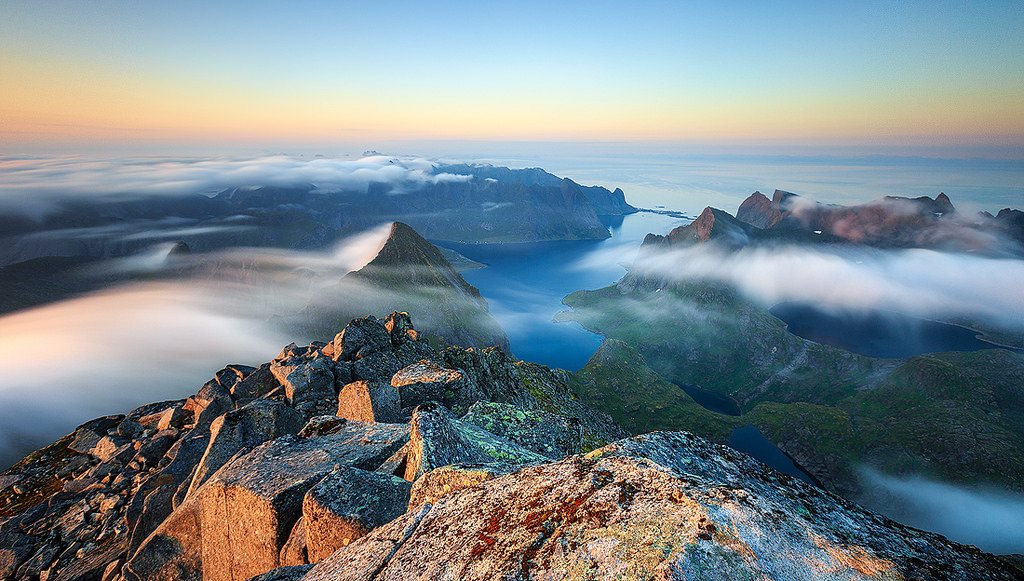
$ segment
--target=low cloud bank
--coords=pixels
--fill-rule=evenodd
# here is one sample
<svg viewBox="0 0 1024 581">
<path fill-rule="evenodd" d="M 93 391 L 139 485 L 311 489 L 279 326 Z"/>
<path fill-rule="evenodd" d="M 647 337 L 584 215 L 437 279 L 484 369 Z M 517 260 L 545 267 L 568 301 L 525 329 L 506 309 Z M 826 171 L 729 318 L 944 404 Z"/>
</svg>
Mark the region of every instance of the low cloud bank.
<svg viewBox="0 0 1024 581">
<path fill-rule="evenodd" d="M 312 185 L 322 192 L 333 192 L 345 190 L 365 191 L 370 184 L 387 183 L 396 191 L 414 190 L 426 184 L 469 181 L 473 176 L 447 173 L 434 174 L 435 162 L 423 158 L 374 156 L 357 159 L 335 158 L 301 158 L 281 155 L 252 158 L 191 159 L 163 158 L 94 159 L 74 157 L 45 158 L 0 156 L 0 209 L 19 212 L 39 217 L 59 201 L 69 199 L 122 198 L 208 193 L 234 187 L 276 186 L 281 187 Z"/>
<path fill-rule="evenodd" d="M 1024 306 L 1019 290 L 1024 287 L 1024 260 L 1001 259 L 923 250 L 881 250 L 865 248 L 826 248 L 791 246 L 752 248 L 729 251 L 709 245 L 667 251 L 644 249 L 630 268 L 632 273 L 675 281 L 708 280 L 732 284 L 743 294 L 765 306 L 788 301 L 810 303 L 827 310 L 891 310 L 922 317 L 978 317 L 1016 327 L 1024 325 Z M 626 255 L 620 250 L 609 254 L 599 253 L 586 257 L 581 263 L 581 268 L 621 259 Z"/>
<path fill-rule="evenodd" d="M 975 490 L 926 479 L 918 476 L 902 478 L 884 474 L 869 468 L 863 468 L 861 474 L 868 491 L 862 503 L 904 524 L 939 533 L 955 541 L 974 545 L 984 550 L 998 554 L 1024 553 L 1024 495 L 994 490 Z"/>
<path fill-rule="evenodd" d="M 5 371 L 0 388 L 0 469 L 5 468 L 33 449 L 46 445 L 88 419 L 106 414 L 125 412 L 140 404 L 189 396 L 219 369 L 230 363 L 256 364 L 271 359 L 283 345 L 296 338 L 272 316 L 293 313 L 321 295 L 321 287 L 336 283 L 344 274 L 362 267 L 378 253 L 390 229 L 388 224 L 349 238 L 325 253 L 241 249 L 205 256 L 169 256 L 170 247 L 164 244 L 142 255 L 104 262 L 98 267 L 109 271 L 153 274 L 163 269 L 193 269 L 186 279 L 139 283 L 0 317 L 0 365 Z M 360 292 L 354 285 L 347 285 L 345 292 Z"/>
</svg>

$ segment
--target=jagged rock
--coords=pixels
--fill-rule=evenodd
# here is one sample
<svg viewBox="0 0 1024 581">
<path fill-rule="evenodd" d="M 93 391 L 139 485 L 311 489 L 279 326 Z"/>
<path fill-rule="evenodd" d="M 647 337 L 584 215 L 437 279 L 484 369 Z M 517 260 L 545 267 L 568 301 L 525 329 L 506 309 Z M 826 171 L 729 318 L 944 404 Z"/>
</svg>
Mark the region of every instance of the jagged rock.
<svg viewBox="0 0 1024 581">
<path fill-rule="evenodd" d="M 409 499 L 411 484 L 396 476 L 352 468 L 344 468 L 333 472 L 308 491 L 304 497 L 302 512 L 305 524 L 306 544 L 309 562 L 316 562 L 328 557 L 336 550 L 406 512 Z"/>
<path fill-rule="evenodd" d="M 384 320 L 384 325 L 390 336 L 393 348 L 397 348 L 406 342 L 419 340 L 419 333 L 414 329 L 410 315 L 406 312 L 393 312 Z"/>
<path fill-rule="evenodd" d="M 351 321 L 334 339 L 333 348 L 335 359 L 349 361 L 360 359 L 377 352 L 391 349 L 391 336 L 384 324 L 373 316 L 363 318 Z"/>
<path fill-rule="evenodd" d="M 271 364 L 267 363 L 254 370 L 243 379 L 232 386 L 230 391 L 233 398 L 237 401 L 244 404 L 245 402 L 262 397 L 281 385 L 270 369 Z"/>
<path fill-rule="evenodd" d="M 362 380 L 387 383 L 397 371 L 403 367 L 402 363 L 391 350 L 374 352 L 353 362 L 351 368 L 351 373 L 353 380 Z"/>
<path fill-rule="evenodd" d="M 298 433 L 299 437 L 307 438 L 332 434 L 337 432 L 343 428 L 347 420 L 345 418 L 336 416 L 313 416 Z"/>
<path fill-rule="evenodd" d="M 488 400 L 515 404 L 525 408 L 532 408 L 537 403 L 529 394 L 520 388 L 518 375 L 514 362 L 509 355 L 500 349 L 491 347 L 482 349 L 463 349 L 456 347 L 448 347 L 442 351 L 440 355 L 444 366 L 459 370 L 466 375 L 467 379 L 480 388 Z"/>
<path fill-rule="evenodd" d="M 589 454 L 529 468 L 452 493 L 434 505 L 424 504 L 351 544 L 312 568 L 304 580 L 443 578 L 478 579 L 576 578 L 769 579 L 1018 579 L 1006 563 L 975 548 L 955 544 L 942 537 L 898 525 L 828 493 L 772 470 L 743 455 L 688 434 L 661 432 L 625 440 Z"/>
<path fill-rule="evenodd" d="M 280 552 L 279 559 L 279 563 L 281 567 L 304 565 L 310 562 L 307 549 L 307 536 L 304 516 L 300 516 L 292 528 L 292 530 Z"/>
<path fill-rule="evenodd" d="M 252 577 L 247 581 L 297 581 L 303 578 L 303 576 L 311 570 L 313 565 L 305 565 L 287 566 L 272 570 L 266 573 Z"/>
<path fill-rule="evenodd" d="M 399 390 L 386 383 L 362 381 L 347 383 L 341 390 L 338 397 L 337 415 L 343 418 L 362 421 L 393 423 L 401 421 L 401 407 Z"/>
<path fill-rule="evenodd" d="M 756 191 L 742 202 L 736 214 L 737 219 L 748 224 L 762 229 L 769 228 L 781 221 L 783 217 L 783 213 L 778 204 L 771 201 L 759 191 Z"/>
<path fill-rule="evenodd" d="M 422 504 L 434 504 L 443 497 L 452 492 L 472 487 L 512 471 L 508 465 L 500 464 L 458 464 L 440 467 L 426 473 L 413 483 L 410 494 L 409 506 L 410 510 Z"/>
<path fill-rule="evenodd" d="M 72 450 L 84 454 L 89 454 L 91 450 L 97 446 L 102 438 L 106 437 L 108 431 L 115 428 L 125 417 L 124 415 L 109 415 L 91 420 L 79 426 L 73 433 L 73 439 L 67 447 Z"/>
<path fill-rule="evenodd" d="M 195 419 L 192 430 L 207 431 L 214 419 L 235 408 L 235 404 L 228 390 L 215 381 L 206 383 L 195 395 L 187 399 L 183 408 L 190 413 Z"/>
<path fill-rule="evenodd" d="M 332 361 L 325 357 L 319 357 L 311 360 L 303 361 L 290 370 L 284 378 L 279 378 L 284 389 L 286 402 L 307 417 L 334 412 L 336 404 L 335 379 Z M 271 366 L 271 370 L 276 374 L 275 367 Z"/>
<path fill-rule="evenodd" d="M 482 428 L 550 459 L 560 459 L 570 455 L 580 453 L 583 447 L 583 432 L 580 420 L 540 410 L 525 410 L 514 405 L 495 402 L 476 402 L 461 420 Z"/>
<path fill-rule="evenodd" d="M 171 428 L 181 430 L 189 419 L 189 417 L 184 408 L 184 400 L 180 400 L 165 408 L 143 416 L 139 418 L 138 423 L 149 429 L 159 431 L 163 431 Z"/>
<path fill-rule="evenodd" d="M 463 410 L 485 396 L 461 371 L 444 368 L 431 360 L 421 360 L 400 370 L 392 376 L 390 384 L 397 390 L 400 397 L 401 408 L 410 408 L 431 401 L 438 401 L 453 409 Z"/>
<path fill-rule="evenodd" d="M 350 421 L 336 434 L 305 439 L 289 435 L 265 443 L 227 463 L 170 515 L 142 545 L 125 566 L 127 580 L 187 578 L 201 576 L 206 580 L 247 578 L 279 567 L 281 550 L 301 513 L 301 504 L 304 493 L 337 466 L 351 466 L 373 471 L 407 441 L 408 429 L 405 425 L 378 424 Z"/>
<path fill-rule="evenodd" d="M 287 434 L 296 434 L 304 424 L 302 416 L 295 410 L 281 402 L 266 400 L 256 400 L 238 409 L 227 413 L 214 420 L 211 425 L 209 444 L 198 464 L 188 492 L 189 495 L 201 486 L 212 474 L 240 451 Z"/>
<path fill-rule="evenodd" d="M 413 413 L 411 424 L 410 444 L 406 462 L 405 479 L 411 481 L 436 468 L 452 464 L 499 463 L 515 466 L 546 461 L 544 457 L 474 425 L 460 420 L 440 404 L 430 403 L 418 407 Z"/>
<path fill-rule="evenodd" d="M 405 474 L 410 445 L 408 441 L 404 446 L 397 451 L 382 464 L 376 471 L 404 478 Z"/>
<path fill-rule="evenodd" d="M 128 461 L 133 454 L 133 449 L 131 440 L 117 435 L 111 436 L 107 435 L 99 439 L 95 446 L 88 451 L 89 454 L 98 459 L 104 464 L 112 460 L 118 463 L 124 463 Z"/>
</svg>

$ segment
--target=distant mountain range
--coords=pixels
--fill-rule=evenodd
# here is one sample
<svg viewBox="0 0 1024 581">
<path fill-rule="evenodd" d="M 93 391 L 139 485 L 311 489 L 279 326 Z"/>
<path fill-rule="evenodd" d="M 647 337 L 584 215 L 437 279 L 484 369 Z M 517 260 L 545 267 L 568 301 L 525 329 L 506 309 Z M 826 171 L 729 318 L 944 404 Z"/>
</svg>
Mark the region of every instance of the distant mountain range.
<svg viewBox="0 0 1024 581">
<path fill-rule="evenodd" d="M 693 223 L 675 229 L 666 236 L 651 235 L 649 242 L 673 245 L 714 240 L 734 248 L 762 243 L 781 242 L 856 244 L 880 248 L 916 248 L 995 255 L 1024 255 L 1024 212 L 1006 207 L 995 216 L 984 212 L 966 216 L 956 210 L 948 196 L 941 192 L 935 199 L 927 197 L 909 198 L 891 196 L 856 206 L 827 205 L 808 200 L 792 193 L 776 190 L 771 199 L 756 191 L 742 202 L 735 216 L 719 209 L 707 207 Z"/>
<path fill-rule="evenodd" d="M 198 252 L 238 246 L 302 249 L 322 247 L 342 237 L 390 221 L 406 222 L 428 239 L 468 243 L 497 243 L 608 238 L 609 234 L 599 215 L 622 215 L 637 211 L 625 201 L 623 191 L 584 186 L 538 169 L 514 169 L 482 165 L 441 165 L 434 167 L 434 175 L 453 175 L 460 177 L 419 184 L 372 183 L 364 190 L 321 191 L 314 183 L 286 187 L 241 187 L 224 190 L 213 196 L 196 194 L 134 197 L 128 194 L 109 199 L 63 201 L 40 220 L 16 214 L 0 215 L 0 266 L 45 256 L 103 257 L 128 255 L 161 241 L 183 241 Z"/>
</svg>

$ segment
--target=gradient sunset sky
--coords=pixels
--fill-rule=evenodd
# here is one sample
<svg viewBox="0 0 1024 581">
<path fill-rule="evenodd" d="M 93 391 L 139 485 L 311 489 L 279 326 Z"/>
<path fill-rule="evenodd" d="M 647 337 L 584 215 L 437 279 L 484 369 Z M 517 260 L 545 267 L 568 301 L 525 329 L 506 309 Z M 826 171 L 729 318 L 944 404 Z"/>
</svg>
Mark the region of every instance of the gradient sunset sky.
<svg viewBox="0 0 1024 581">
<path fill-rule="evenodd" d="M 972 2 L 917 1 L 893 2 L 253 2 L 91 2 L 6 0 L 0 6 L 0 149 L 12 154 L 21 149 L 83 150 L 106 143 L 232 144 L 369 143 L 375 140 L 670 140 L 732 142 L 792 140 L 831 144 L 864 143 L 927 145 L 971 144 L 1021 149 L 1024 138 L 1024 9 L 1021 0 Z"/>
</svg>

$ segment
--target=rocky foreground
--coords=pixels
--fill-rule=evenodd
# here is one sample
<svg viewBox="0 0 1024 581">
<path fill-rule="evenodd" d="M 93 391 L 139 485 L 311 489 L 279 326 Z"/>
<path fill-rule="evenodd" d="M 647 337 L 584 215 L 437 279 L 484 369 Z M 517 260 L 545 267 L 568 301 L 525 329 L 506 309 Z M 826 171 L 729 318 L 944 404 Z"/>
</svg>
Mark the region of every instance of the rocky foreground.
<svg viewBox="0 0 1024 581">
<path fill-rule="evenodd" d="M 0 475 L 0 577 L 7 579 L 198 579 L 225 580 L 264 579 L 725 579 L 1024 579 L 1002 559 L 884 519 L 836 496 L 776 472 L 746 456 L 684 432 L 660 432 L 629 438 L 607 416 L 581 405 L 569 391 L 566 373 L 511 359 L 500 350 L 448 348 L 438 353 L 420 338 L 404 312 L 380 321 L 371 317 L 352 321 L 332 342 L 287 346 L 277 358 L 257 368 L 228 365 L 189 399 L 146 405 L 128 414 L 97 418 Z"/>
</svg>

